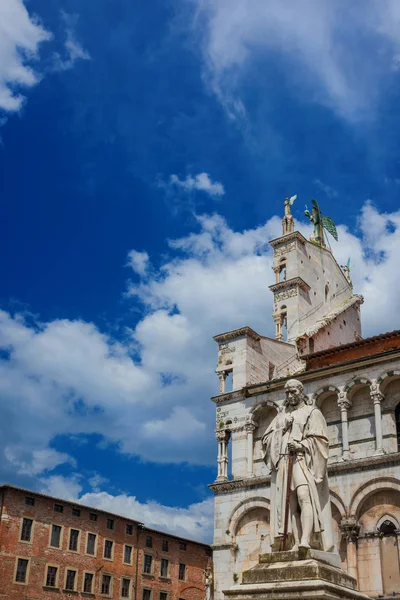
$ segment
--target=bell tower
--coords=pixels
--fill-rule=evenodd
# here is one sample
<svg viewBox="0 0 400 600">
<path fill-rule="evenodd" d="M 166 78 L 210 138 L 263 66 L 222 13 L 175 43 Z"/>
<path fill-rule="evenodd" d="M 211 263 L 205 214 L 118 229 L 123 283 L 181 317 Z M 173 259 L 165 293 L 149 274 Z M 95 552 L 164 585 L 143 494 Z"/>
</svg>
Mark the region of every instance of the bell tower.
<svg viewBox="0 0 400 600">
<path fill-rule="evenodd" d="M 355 341 L 361 337 L 361 329 L 359 307 L 363 300 L 361 296 L 353 294 L 350 278 L 343 271 L 336 261 L 330 249 L 316 240 L 315 235 L 308 241 L 299 231 L 295 231 L 295 224 L 291 211 L 292 199 L 284 201 L 285 212 L 282 223 L 282 236 L 270 242 L 274 252 L 273 269 L 277 281 L 269 287 L 274 296 L 274 306 L 273 315 L 276 331 L 275 336 L 277 340 L 297 344 L 300 355 Z"/>
</svg>

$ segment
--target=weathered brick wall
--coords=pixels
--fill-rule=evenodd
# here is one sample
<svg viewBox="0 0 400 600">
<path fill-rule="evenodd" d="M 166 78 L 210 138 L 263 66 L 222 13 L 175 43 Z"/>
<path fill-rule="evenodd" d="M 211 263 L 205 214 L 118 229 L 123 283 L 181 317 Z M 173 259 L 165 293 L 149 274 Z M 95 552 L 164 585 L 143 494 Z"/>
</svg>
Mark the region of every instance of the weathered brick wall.
<svg viewBox="0 0 400 600">
<path fill-rule="evenodd" d="M 210 559 L 208 547 L 188 541 L 185 551 L 179 549 L 182 540 L 159 532 L 144 530 L 133 521 L 133 535 L 126 534 L 126 524 L 132 522 L 127 519 L 78 505 L 80 516 L 73 516 L 71 503 L 59 501 L 64 507 L 63 513 L 54 512 L 54 505 L 57 500 L 8 487 L 1 489 L 0 552 L 0 597 L 9 600 L 42 600 L 55 597 L 55 591 L 45 587 L 47 565 L 59 566 L 59 577 L 56 594 L 57 598 L 111 598 L 120 600 L 121 579 L 125 577 L 131 579 L 131 600 L 142 600 L 142 591 L 144 587 L 154 590 L 150 600 L 159 600 L 159 591 L 168 592 L 168 600 L 199 600 L 204 598 L 204 571 Z M 28 580 L 26 585 L 14 583 L 17 556 L 30 559 Z M 20 541 L 21 522 L 24 517 L 34 519 L 31 542 Z M 52 548 L 49 544 L 52 524 L 62 525 L 63 529 L 60 549 Z M 66 568 L 77 570 L 76 592 L 64 592 Z M 105 596 L 100 594 L 101 576 L 104 572 L 113 576 L 112 594 Z M 74 552 L 68 549 L 69 537 L 69 528 L 81 530 L 78 551 Z M 96 556 L 92 557 L 85 553 L 88 532 L 98 535 Z M 95 573 L 93 594 L 83 594 L 84 571 Z M 143 553 L 151 553 L 153 557 L 153 572 L 151 576 L 143 575 Z M 103 559 L 104 539 L 112 540 L 114 544 L 113 560 Z M 162 556 L 170 561 L 169 577 L 165 579 L 160 578 L 160 562 Z M 124 544 L 133 546 L 131 566 L 123 563 Z M 179 562 L 187 565 L 185 581 L 178 581 Z M 26 495 L 35 498 L 35 506 L 25 505 Z M 107 517 L 114 519 L 114 531 L 106 527 Z M 146 548 L 146 535 L 153 537 L 153 548 Z M 162 552 L 162 540 L 168 540 L 168 552 Z M 89 513 L 97 513 L 97 521 L 90 520 Z"/>
</svg>

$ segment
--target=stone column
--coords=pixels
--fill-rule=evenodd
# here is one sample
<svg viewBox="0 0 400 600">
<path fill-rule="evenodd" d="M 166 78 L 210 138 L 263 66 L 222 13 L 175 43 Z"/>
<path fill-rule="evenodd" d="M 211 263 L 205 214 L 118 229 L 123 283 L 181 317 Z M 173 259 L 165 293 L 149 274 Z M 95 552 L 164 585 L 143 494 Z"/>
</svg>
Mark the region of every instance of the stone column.
<svg viewBox="0 0 400 600">
<path fill-rule="evenodd" d="M 349 460 L 350 458 L 349 438 L 348 433 L 348 410 L 351 406 L 351 403 L 347 397 L 347 393 L 341 388 L 338 395 L 338 403 L 341 413 L 342 442 L 342 460 Z"/>
<path fill-rule="evenodd" d="M 356 523 L 355 519 L 347 519 L 341 523 L 340 528 L 342 534 L 342 538 L 346 541 L 347 547 L 347 558 L 348 574 L 355 578 L 358 583 L 357 547 L 358 537 L 360 528 Z"/>
<path fill-rule="evenodd" d="M 281 267 L 277 266 L 272 267 L 272 268 L 275 274 L 276 278 L 276 283 L 279 283 L 280 281 L 280 268 Z"/>
<path fill-rule="evenodd" d="M 254 430 L 256 429 L 257 425 L 254 420 L 252 415 L 247 415 L 246 419 L 245 428 L 247 435 L 247 477 L 251 477 L 254 476 L 253 449 L 254 451 Z"/>
<path fill-rule="evenodd" d="M 225 393 L 226 389 L 226 384 L 227 372 L 225 371 L 220 371 L 218 373 L 220 388 L 220 392 L 221 394 Z"/>
<path fill-rule="evenodd" d="M 230 432 L 226 430 L 216 430 L 216 436 L 218 443 L 218 470 L 217 481 L 226 481 L 228 478 L 228 445 L 230 437 Z"/>
<path fill-rule="evenodd" d="M 379 388 L 379 385 L 376 380 L 373 380 L 370 387 L 370 395 L 374 405 L 375 425 L 376 442 L 376 446 L 375 455 L 379 455 L 384 454 L 383 444 L 382 421 L 381 403 L 385 399 Z"/>
<path fill-rule="evenodd" d="M 283 341 L 282 322 L 282 318 L 280 313 L 275 313 L 273 316 L 275 324 L 276 330 L 276 334 L 275 336 L 278 341 Z"/>
</svg>

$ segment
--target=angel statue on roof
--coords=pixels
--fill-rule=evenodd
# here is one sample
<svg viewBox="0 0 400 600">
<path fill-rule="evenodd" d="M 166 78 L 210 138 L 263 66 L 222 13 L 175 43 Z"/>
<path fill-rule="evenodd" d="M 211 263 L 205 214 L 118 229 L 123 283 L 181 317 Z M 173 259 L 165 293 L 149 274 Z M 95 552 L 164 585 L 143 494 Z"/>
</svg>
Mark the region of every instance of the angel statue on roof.
<svg viewBox="0 0 400 600">
<path fill-rule="evenodd" d="M 312 209 L 311 214 L 307 207 L 304 214 L 310 219 L 314 226 L 314 233 L 310 236 L 310 240 L 315 243 L 323 247 L 326 247 L 324 229 L 328 231 L 333 237 L 338 242 L 338 236 L 335 224 L 331 218 L 323 215 L 316 200 L 314 198 L 312 201 Z"/>
</svg>

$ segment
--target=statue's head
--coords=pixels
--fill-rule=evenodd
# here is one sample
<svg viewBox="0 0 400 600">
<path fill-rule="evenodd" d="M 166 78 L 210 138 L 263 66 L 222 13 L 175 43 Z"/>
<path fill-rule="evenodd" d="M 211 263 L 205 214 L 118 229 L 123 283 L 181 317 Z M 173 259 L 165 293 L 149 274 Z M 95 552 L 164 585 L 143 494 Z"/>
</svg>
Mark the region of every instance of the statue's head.
<svg viewBox="0 0 400 600">
<path fill-rule="evenodd" d="M 300 381 L 293 379 L 289 379 L 286 383 L 284 388 L 286 396 L 285 406 L 296 407 L 299 403 L 304 403 L 308 404 L 308 399 L 303 390 L 303 385 Z"/>
</svg>

